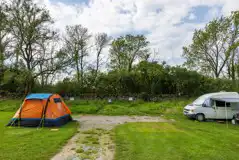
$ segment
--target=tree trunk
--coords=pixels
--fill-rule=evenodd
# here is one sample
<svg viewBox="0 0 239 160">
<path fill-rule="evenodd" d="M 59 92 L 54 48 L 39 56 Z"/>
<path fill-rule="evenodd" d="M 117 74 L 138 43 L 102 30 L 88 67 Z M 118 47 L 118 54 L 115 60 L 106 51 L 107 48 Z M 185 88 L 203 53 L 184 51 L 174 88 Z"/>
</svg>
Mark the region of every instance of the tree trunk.
<svg viewBox="0 0 239 160">
<path fill-rule="evenodd" d="M 15 53 L 16 51 L 16 57 L 15 68 L 18 69 L 19 57 L 20 54 L 19 51 L 20 53 L 19 49 L 16 49 Z"/>
<path fill-rule="evenodd" d="M 4 59 L 3 52 L 2 54 L 0 50 L 0 84 L 3 79 L 4 65 Z"/>
<path fill-rule="evenodd" d="M 26 86 L 25 87 L 25 93 L 26 95 L 30 93 L 32 89 L 33 83 L 32 84 L 33 79 L 31 71 L 31 61 L 29 60 L 25 61 L 27 62 L 27 69 L 28 71 L 27 76 L 25 82 Z"/>
<path fill-rule="evenodd" d="M 214 74 L 215 74 L 215 78 L 219 78 L 220 73 L 217 72 L 219 71 L 215 71 Z"/>
<path fill-rule="evenodd" d="M 235 73 L 236 75 L 235 71 L 236 73 L 235 68 L 235 60 L 234 62 L 235 58 L 235 50 L 233 50 L 233 52 L 231 62 L 231 77 L 234 82 L 236 77 L 235 78 Z"/>
<path fill-rule="evenodd" d="M 77 82 L 80 83 L 80 74 L 79 63 L 77 61 L 76 65 L 77 73 Z"/>
<path fill-rule="evenodd" d="M 83 74 L 84 70 L 83 72 L 84 66 L 83 62 L 84 54 L 83 48 L 81 48 L 80 62 L 80 78 L 81 82 L 80 80 L 81 84 L 81 88 L 83 88 L 83 84 L 85 83 L 83 83 L 84 79 L 84 72 Z"/>
<path fill-rule="evenodd" d="M 29 95 L 27 94 L 31 93 L 34 82 L 34 81 L 31 75 L 28 75 L 27 79 L 26 77 L 25 90 L 25 95 Z"/>
<path fill-rule="evenodd" d="M 0 42 L 0 84 L 3 79 L 3 78 L 4 74 L 3 76 L 4 70 L 4 48 L 1 41 Z"/>
<path fill-rule="evenodd" d="M 41 80 L 41 88 L 45 87 L 44 86 L 44 74 L 42 72 L 43 68 L 42 70 L 42 64 L 40 64 L 40 68 L 41 76 L 40 74 Z"/>
<path fill-rule="evenodd" d="M 97 89 L 98 84 L 97 80 L 99 67 L 100 63 L 99 65 L 100 61 L 99 57 L 100 59 L 100 54 L 98 53 L 97 55 L 96 68 L 95 70 L 93 83 Z"/>
<path fill-rule="evenodd" d="M 132 68 L 133 60 L 129 60 L 128 69 L 128 73 L 131 72 Z"/>
<path fill-rule="evenodd" d="M 80 73 L 81 85 L 82 89 L 83 87 L 83 77 L 84 79 L 83 70 L 83 57 L 81 57 L 80 62 Z"/>
</svg>

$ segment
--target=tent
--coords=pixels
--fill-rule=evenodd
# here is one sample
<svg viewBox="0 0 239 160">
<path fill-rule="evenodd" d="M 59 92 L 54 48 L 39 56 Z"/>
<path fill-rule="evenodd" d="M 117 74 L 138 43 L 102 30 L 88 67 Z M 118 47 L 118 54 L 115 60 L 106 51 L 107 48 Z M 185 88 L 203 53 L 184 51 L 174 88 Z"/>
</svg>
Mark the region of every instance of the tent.
<svg viewBox="0 0 239 160">
<path fill-rule="evenodd" d="M 8 126 L 23 126 L 30 127 L 45 126 L 49 127 L 54 126 L 59 126 L 63 125 L 72 120 L 71 116 L 71 112 L 62 99 L 58 94 L 30 94 L 24 99 L 23 103 L 14 116 L 8 124 Z"/>
</svg>

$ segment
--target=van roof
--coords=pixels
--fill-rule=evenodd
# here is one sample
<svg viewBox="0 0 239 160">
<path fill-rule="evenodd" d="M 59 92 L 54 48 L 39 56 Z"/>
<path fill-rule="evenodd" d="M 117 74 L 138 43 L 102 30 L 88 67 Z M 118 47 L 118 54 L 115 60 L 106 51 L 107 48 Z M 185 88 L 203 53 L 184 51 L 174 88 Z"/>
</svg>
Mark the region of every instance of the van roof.
<svg viewBox="0 0 239 160">
<path fill-rule="evenodd" d="M 239 94 L 236 92 L 217 92 L 215 93 L 211 93 L 203 95 L 205 98 L 209 98 L 214 99 L 226 101 L 228 100 L 229 102 L 229 100 L 234 101 L 238 101 L 239 99 Z"/>
</svg>

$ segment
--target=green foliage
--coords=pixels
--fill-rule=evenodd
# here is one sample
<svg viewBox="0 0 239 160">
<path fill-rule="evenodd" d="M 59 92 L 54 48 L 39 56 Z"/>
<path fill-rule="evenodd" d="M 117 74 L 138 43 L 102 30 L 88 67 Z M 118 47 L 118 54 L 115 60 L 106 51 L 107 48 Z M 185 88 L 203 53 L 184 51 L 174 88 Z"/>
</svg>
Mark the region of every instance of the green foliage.
<svg viewBox="0 0 239 160">
<path fill-rule="evenodd" d="M 238 91 L 239 83 L 235 80 L 239 78 L 239 69 L 238 52 L 236 52 L 238 46 L 239 12 L 235 11 L 228 17 L 224 16 L 213 20 L 206 25 L 203 29 L 195 30 L 191 45 L 184 47 L 184 52 L 183 56 L 186 60 L 187 69 L 181 66 L 168 66 L 165 61 L 161 64 L 157 62 L 150 62 L 149 42 L 144 35 L 132 35 L 130 34 L 115 38 L 112 42 L 109 51 L 109 63 L 103 60 L 102 54 L 110 39 L 105 33 L 96 34 L 93 40 L 90 31 L 85 27 L 79 24 L 66 27 L 66 33 L 64 37 L 59 37 L 59 34 L 50 28 L 53 22 L 48 10 L 44 6 L 40 6 L 32 0 L 13 0 L 5 4 L 1 3 L 0 12 L 0 97 L 7 97 L 10 95 L 17 95 L 20 97 L 31 92 L 45 92 L 60 93 L 63 97 L 67 96 L 82 97 L 89 94 L 91 98 L 99 97 L 97 98 L 130 96 L 140 98 L 148 101 L 165 95 L 178 96 L 186 96 L 191 97 L 206 93 L 224 90 L 227 91 Z M 96 113 L 101 109 L 101 105 L 94 107 L 83 106 L 75 110 L 84 113 Z M 87 57 L 91 51 L 95 55 L 96 62 L 87 63 Z M 104 72 L 99 69 L 104 63 L 109 64 Z M 60 40 L 62 40 L 62 48 L 55 47 Z M 68 78 L 61 79 L 62 75 L 69 75 Z M 190 69 L 196 70 L 196 72 L 189 70 Z M 213 76 L 218 79 L 212 79 Z"/>
<path fill-rule="evenodd" d="M 85 151 L 81 148 L 80 148 L 75 151 L 78 153 L 83 153 Z"/>
<path fill-rule="evenodd" d="M 184 99 L 172 99 L 168 100 L 164 100 L 160 102 L 154 102 L 146 103 L 142 101 L 126 102 L 128 101 L 114 101 L 110 104 L 109 104 L 105 101 L 75 101 L 74 103 L 68 102 L 67 103 L 73 113 L 73 114 L 78 113 L 90 114 L 111 115 L 159 115 L 163 113 L 168 109 L 173 109 L 178 110 L 182 109 L 182 106 L 186 106 L 188 104 L 193 100 L 191 99 L 186 100 Z"/>
<path fill-rule="evenodd" d="M 127 36 L 122 36 L 114 40 L 111 45 L 110 54 L 110 60 L 111 60 L 110 64 L 112 69 L 116 69 L 123 70 L 130 72 L 132 70 L 133 64 L 136 60 L 140 59 L 144 59 L 148 53 L 148 52 L 147 48 L 149 43 L 144 35 L 136 35 L 138 36 L 130 35 L 125 35 Z"/>
<path fill-rule="evenodd" d="M 5 90 L 10 93 L 23 93 L 24 89 L 24 85 L 23 85 L 26 78 L 25 74 L 26 72 L 25 70 L 21 70 L 9 68 L 10 69 L 5 70 L 5 72 L 3 74 L 3 80 L 1 84 L 0 82 L 1 89 L 4 90 Z"/>
<path fill-rule="evenodd" d="M 73 114 L 89 114 L 110 115 L 159 115 L 165 112 L 166 110 L 171 109 L 176 111 L 181 109 L 192 101 L 192 99 L 171 99 L 167 100 L 163 100 L 159 102 L 145 102 L 140 100 L 131 102 L 125 101 L 113 101 L 110 105 L 107 101 L 101 100 L 103 101 L 97 100 L 99 101 L 94 100 L 88 101 L 82 100 L 70 101 L 66 101 L 67 106 L 69 107 Z M 0 111 L 15 111 L 20 107 L 21 101 L 19 100 L 2 100 L 4 101 L 0 101 Z"/>
<path fill-rule="evenodd" d="M 201 72 L 206 75 L 213 76 L 217 78 L 223 75 L 224 76 L 235 80 L 235 76 L 236 72 L 235 67 L 239 62 L 235 62 L 236 56 L 236 49 L 238 46 L 238 39 L 239 33 L 238 31 L 239 27 L 238 18 L 239 12 L 237 11 L 232 13 L 229 17 L 224 17 L 218 18 L 211 21 L 206 25 L 204 29 L 195 30 L 192 41 L 192 44 L 187 47 L 183 47 L 184 52 L 183 57 L 187 59 L 185 65 L 190 68 Z M 227 75 L 223 74 L 226 70 Z"/>
<path fill-rule="evenodd" d="M 130 96 L 142 99 L 142 100 L 149 101 L 154 99 L 154 97 L 162 97 L 165 95 L 171 95 L 171 97 L 180 96 L 186 96 L 191 97 L 198 96 L 205 93 L 216 92 L 224 90 L 225 91 L 238 91 L 238 89 L 235 85 L 232 80 L 224 79 L 216 79 L 208 77 L 201 75 L 194 71 L 190 71 L 184 68 L 178 66 L 176 67 L 163 66 L 163 65 L 155 63 L 143 61 L 134 67 L 130 73 L 123 71 L 114 71 L 107 73 L 103 73 L 99 74 L 98 78 L 98 82 L 97 86 L 93 87 L 91 83 L 86 83 L 82 88 L 81 84 L 76 81 L 68 79 L 67 78 L 61 81 L 54 85 L 45 85 L 43 88 L 37 81 L 32 91 L 34 93 L 40 92 L 45 93 L 58 93 L 63 96 L 80 96 L 84 99 L 83 95 L 88 96 L 92 98 L 96 97 L 100 98 L 109 97 L 126 96 Z M 18 93 L 22 98 L 24 95 L 24 87 L 22 84 L 24 81 L 24 75 L 13 72 L 8 72 L 8 71 L 4 74 L 6 75 L 5 82 L 2 86 L 2 90 L 7 90 L 11 93 Z M 90 109 L 85 113 L 91 113 L 96 112 L 100 106 L 100 103 L 97 107 Z M 84 110 L 87 111 L 86 107 Z"/>
</svg>

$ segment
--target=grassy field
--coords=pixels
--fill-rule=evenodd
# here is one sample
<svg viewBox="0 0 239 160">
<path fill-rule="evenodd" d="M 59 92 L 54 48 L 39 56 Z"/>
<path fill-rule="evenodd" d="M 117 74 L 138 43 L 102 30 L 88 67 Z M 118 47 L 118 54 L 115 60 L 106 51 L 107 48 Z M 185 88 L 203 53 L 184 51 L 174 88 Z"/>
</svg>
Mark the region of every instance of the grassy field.
<svg viewBox="0 0 239 160">
<path fill-rule="evenodd" d="M 115 133 L 116 151 L 115 160 L 135 160 L 133 159 L 142 160 L 193 160 L 226 160 L 239 159 L 239 153 L 238 155 L 239 146 L 238 142 L 239 138 L 239 127 L 230 125 L 228 129 L 227 129 L 225 124 L 219 124 L 215 122 L 206 122 L 202 123 L 190 120 L 189 120 L 179 115 L 173 118 L 178 121 L 174 123 L 134 123 L 121 125 L 115 128 Z"/>
<path fill-rule="evenodd" d="M 110 115 L 159 115 L 166 112 L 174 113 L 181 112 L 183 106 L 184 106 L 192 101 L 192 99 L 170 99 L 172 100 L 167 100 L 160 102 L 152 102 L 136 101 L 132 102 L 124 101 L 114 101 L 111 103 L 109 103 L 105 100 L 93 100 L 89 101 L 85 100 L 65 101 L 73 114 L 89 114 Z M 22 100 L 3 100 L 1 101 L 0 102 L 0 111 L 15 111 L 20 107 L 21 101 Z"/>
<path fill-rule="evenodd" d="M 0 159 L 3 160 L 35 160 L 39 159 L 43 160 L 47 160 L 51 157 L 57 152 L 58 152 L 66 141 L 76 132 L 77 124 L 74 122 L 69 123 L 61 128 L 57 131 L 52 131 L 48 128 L 41 129 L 33 128 L 22 128 L 12 127 L 10 128 L 5 126 L 13 115 L 13 112 L 0 112 Z"/>
<path fill-rule="evenodd" d="M 5 100 L 0 100 L 0 113 L 1 111 L 12 112 L 16 112 L 17 108 L 18 110 L 22 102 L 22 100 L 18 99 L 7 99 Z"/>
<path fill-rule="evenodd" d="M 133 123 L 120 125 L 115 128 L 115 136 L 114 140 L 116 144 L 116 149 L 115 160 L 176 160 L 222 160 L 239 159 L 239 153 L 238 155 L 239 146 L 238 142 L 239 138 L 239 127 L 231 125 L 227 129 L 225 124 L 221 124 L 214 122 L 205 122 L 201 123 L 188 119 L 182 115 L 182 109 L 186 104 L 190 103 L 193 99 L 173 99 L 168 101 L 146 103 L 141 101 L 132 102 L 116 101 L 110 104 L 105 101 L 74 101 L 66 102 L 74 114 L 92 114 L 115 115 L 163 115 L 167 118 L 176 120 L 176 122 L 170 123 Z M 6 124 L 20 104 L 20 100 L 6 100 L 0 102 L 0 110 L 6 112 L 0 112 L 0 159 L 47 159 L 56 153 L 66 140 L 74 134 L 76 130 L 76 124 L 71 123 L 63 127 L 58 131 L 54 132 L 47 128 L 38 130 L 27 128 L 8 128 L 3 126 Z M 5 111 L 11 111 L 10 113 Z"/>
</svg>

